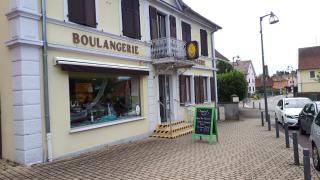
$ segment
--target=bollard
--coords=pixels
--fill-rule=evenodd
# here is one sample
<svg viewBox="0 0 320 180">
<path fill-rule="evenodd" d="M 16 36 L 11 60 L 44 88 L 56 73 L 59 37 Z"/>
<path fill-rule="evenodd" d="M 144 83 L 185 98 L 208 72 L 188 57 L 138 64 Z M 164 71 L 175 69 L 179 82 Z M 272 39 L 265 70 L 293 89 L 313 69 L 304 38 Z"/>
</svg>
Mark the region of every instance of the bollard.
<svg viewBox="0 0 320 180">
<path fill-rule="evenodd" d="M 261 121 L 263 127 L 264 125 L 264 114 L 262 110 L 261 112 Z"/>
<path fill-rule="evenodd" d="M 255 109 L 255 102 L 253 100 L 253 109 Z"/>
<path fill-rule="evenodd" d="M 284 127 L 285 129 L 285 134 L 286 148 L 290 148 L 289 137 L 288 127 L 288 123 L 286 122 Z"/>
<path fill-rule="evenodd" d="M 267 117 L 268 127 L 268 131 L 271 131 L 271 125 L 270 114 L 268 114 Z"/>
<path fill-rule="evenodd" d="M 310 158 L 309 149 L 305 148 L 304 150 L 303 148 L 303 153 L 304 169 L 304 180 L 311 180 L 311 175 Z"/>
<path fill-rule="evenodd" d="M 275 118 L 275 122 L 276 134 L 276 138 L 279 138 L 279 125 L 278 120 L 279 119 Z"/>
<path fill-rule="evenodd" d="M 296 132 L 293 132 L 292 134 L 293 138 L 292 136 L 293 140 L 293 145 L 294 157 L 294 161 L 295 165 L 299 165 L 298 166 L 300 165 L 299 161 L 299 157 L 298 144 L 298 137 Z"/>
<path fill-rule="evenodd" d="M 259 110 L 261 110 L 261 103 L 259 101 Z"/>
<path fill-rule="evenodd" d="M 244 101 L 242 102 L 243 104 L 243 109 L 245 104 Z"/>
</svg>

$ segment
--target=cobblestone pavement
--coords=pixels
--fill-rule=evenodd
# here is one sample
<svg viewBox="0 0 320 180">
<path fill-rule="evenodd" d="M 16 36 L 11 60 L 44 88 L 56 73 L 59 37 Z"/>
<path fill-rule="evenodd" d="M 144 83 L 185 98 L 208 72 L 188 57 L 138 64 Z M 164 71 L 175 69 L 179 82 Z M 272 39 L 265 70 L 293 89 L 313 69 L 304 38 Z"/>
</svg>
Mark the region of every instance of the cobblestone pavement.
<svg viewBox="0 0 320 180">
<path fill-rule="evenodd" d="M 248 179 L 263 180 L 267 179 L 292 180 L 303 179 L 303 166 L 297 166 L 293 165 L 293 154 L 292 149 L 286 149 L 283 136 L 279 139 L 275 138 L 274 131 L 268 132 L 265 127 L 261 127 L 259 119 L 248 119 L 243 121 L 235 121 L 218 123 L 219 139 L 219 143 L 215 143 L 211 145 L 204 141 L 199 140 L 194 144 L 191 143 L 191 135 L 172 140 L 151 138 L 145 140 L 109 147 L 93 153 L 86 154 L 73 158 L 66 159 L 50 163 L 27 167 L 18 166 L 9 168 L 0 174 L 0 179 L 92 179 L 96 180 L 109 179 L 144 179 L 148 180 L 159 179 L 208 179 L 227 180 Z M 313 179 L 318 179 L 313 171 Z"/>
</svg>

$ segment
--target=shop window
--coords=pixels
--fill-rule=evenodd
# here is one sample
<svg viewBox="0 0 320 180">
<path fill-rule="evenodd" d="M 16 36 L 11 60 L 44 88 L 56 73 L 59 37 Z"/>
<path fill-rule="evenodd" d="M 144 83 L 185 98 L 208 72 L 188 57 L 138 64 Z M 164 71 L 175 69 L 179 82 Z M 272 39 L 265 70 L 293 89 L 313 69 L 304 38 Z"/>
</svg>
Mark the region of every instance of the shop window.
<svg viewBox="0 0 320 180">
<path fill-rule="evenodd" d="M 68 18 L 70 22 L 72 22 L 83 25 L 96 28 L 97 24 L 96 19 L 96 17 L 95 0 L 68 0 Z"/>
<path fill-rule="evenodd" d="M 139 76 L 127 75 L 112 75 L 89 73 L 70 73 L 69 76 L 70 106 L 71 124 L 71 128 L 95 124 L 121 120 L 128 118 L 136 117 L 141 115 L 140 92 L 140 85 Z"/>
<path fill-rule="evenodd" d="M 195 102 L 196 104 L 205 103 L 203 102 L 208 101 L 207 81 L 207 77 L 195 76 L 194 78 L 194 82 L 195 98 Z"/>
<path fill-rule="evenodd" d="M 128 37 L 137 39 L 141 39 L 141 35 L 140 20 L 139 0 L 122 0 L 121 6 L 122 10 L 122 19 L 123 35 Z"/>
</svg>

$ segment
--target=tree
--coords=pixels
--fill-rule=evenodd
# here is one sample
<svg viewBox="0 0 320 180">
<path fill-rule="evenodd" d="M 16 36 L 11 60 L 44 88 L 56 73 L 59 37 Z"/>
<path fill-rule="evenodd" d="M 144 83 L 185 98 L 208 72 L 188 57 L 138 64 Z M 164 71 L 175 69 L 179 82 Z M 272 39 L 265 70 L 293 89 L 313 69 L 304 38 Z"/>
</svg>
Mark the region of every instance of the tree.
<svg viewBox="0 0 320 180">
<path fill-rule="evenodd" d="M 232 70 L 232 71 L 220 74 L 217 75 L 218 93 L 219 101 L 222 102 L 230 102 L 231 100 L 231 95 L 235 94 L 240 98 L 238 99 L 242 100 L 246 97 L 248 89 L 248 85 L 245 76 L 242 72 L 236 70 Z"/>
<path fill-rule="evenodd" d="M 226 62 L 222 61 L 218 61 L 217 64 L 217 70 L 218 68 L 217 74 L 219 74 L 229 72 L 232 70 L 233 70 L 233 69 L 232 65 Z"/>
</svg>

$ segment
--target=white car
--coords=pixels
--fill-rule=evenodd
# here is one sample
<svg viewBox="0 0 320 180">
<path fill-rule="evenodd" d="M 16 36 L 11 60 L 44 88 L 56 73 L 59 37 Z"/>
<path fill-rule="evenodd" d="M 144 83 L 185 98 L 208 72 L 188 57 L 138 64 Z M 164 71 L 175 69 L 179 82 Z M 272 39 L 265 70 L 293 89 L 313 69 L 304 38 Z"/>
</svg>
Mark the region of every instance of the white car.
<svg viewBox="0 0 320 180">
<path fill-rule="evenodd" d="M 286 122 L 290 126 L 298 126 L 298 120 L 299 114 L 305 105 L 305 104 L 313 102 L 308 98 L 298 97 L 296 98 L 284 98 L 280 100 L 279 101 L 275 109 L 276 117 L 280 123 L 282 123 L 283 126 Z"/>
</svg>

